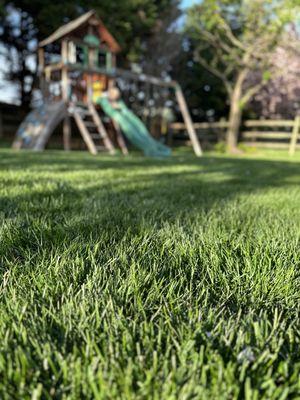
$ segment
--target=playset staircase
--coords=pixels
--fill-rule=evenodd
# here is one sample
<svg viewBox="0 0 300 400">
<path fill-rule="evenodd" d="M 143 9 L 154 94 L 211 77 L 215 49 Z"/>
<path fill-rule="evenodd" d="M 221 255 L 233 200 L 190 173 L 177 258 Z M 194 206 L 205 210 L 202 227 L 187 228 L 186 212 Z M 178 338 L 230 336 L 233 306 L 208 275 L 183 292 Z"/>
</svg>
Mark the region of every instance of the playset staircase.
<svg viewBox="0 0 300 400">
<path fill-rule="evenodd" d="M 74 118 L 79 130 L 88 149 L 92 154 L 96 155 L 100 151 L 107 151 L 111 154 L 115 154 L 115 149 L 113 144 L 110 139 L 104 126 L 93 104 L 91 103 L 84 103 L 78 102 L 73 104 L 71 108 L 71 114 Z"/>
</svg>

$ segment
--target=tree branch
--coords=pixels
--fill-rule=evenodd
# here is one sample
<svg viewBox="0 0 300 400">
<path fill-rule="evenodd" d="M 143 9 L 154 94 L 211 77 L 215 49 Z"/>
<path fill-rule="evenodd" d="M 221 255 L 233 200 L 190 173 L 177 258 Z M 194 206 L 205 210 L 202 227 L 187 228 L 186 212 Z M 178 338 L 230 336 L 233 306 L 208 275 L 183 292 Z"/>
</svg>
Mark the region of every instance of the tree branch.
<svg viewBox="0 0 300 400">
<path fill-rule="evenodd" d="M 265 82 L 264 83 L 263 81 L 258 84 L 254 86 L 249 89 L 248 90 L 241 99 L 240 104 L 242 108 L 246 105 L 255 94 L 264 86 Z"/>
<path fill-rule="evenodd" d="M 248 89 L 248 90 L 244 95 L 241 100 L 241 106 L 244 107 L 258 91 L 264 87 L 268 82 L 267 80 L 263 80 L 262 78 L 261 82 L 255 85 Z M 279 70 L 276 70 L 272 72 L 272 76 L 271 80 L 274 81 L 279 77 L 282 75 L 283 71 Z"/>
<path fill-rule="evenodd" d="M 197 52 L 195 55 L 195 60 L 201 65 L 208 71 L 217 77 L 222 80 L 229 95 L 231 95 L 233 90 L 232 86 L 229 80 L 225 77 L 224 73 L 223 73 L 216 68 L 211 65 Z"/>
<path fill-rule="evenodd" d="M 229 46 L 223 41 L 222 41 L 218 35 L 215 35 L 207 31 L 201 30 L 201 34 L 205 37 L 208 43 L 209 43 L 217 49 L 218 49 L 222 48 L 226 53 L 231 54 L 232 50 L 233 49 Z"/>
<path fill-rule="evenodd" d="M 245 51 L 245 46 L 237 39 L 233 33 L 231 28 L 229 24 L 222 18 L 221 26 L 224 30 L 225 33 L 227 37 L 233 45 L 242 50 Z"/>
</svg>

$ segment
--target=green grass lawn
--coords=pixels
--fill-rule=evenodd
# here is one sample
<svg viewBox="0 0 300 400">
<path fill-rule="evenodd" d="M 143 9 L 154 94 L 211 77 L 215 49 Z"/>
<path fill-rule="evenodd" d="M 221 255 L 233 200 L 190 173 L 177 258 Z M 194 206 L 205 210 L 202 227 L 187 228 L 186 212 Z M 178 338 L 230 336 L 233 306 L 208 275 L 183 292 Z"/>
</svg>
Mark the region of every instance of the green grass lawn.
<svg viewBox="0 0 300 400">
<path fill-rule="evenodd" d="M 82 152 L 14 153 L 8 150 L 0 150 L 1 267 L 0 297 L 0 399 L 215 399 L 300 399 L 300 347 L 300 155 L 291 159 L 283 152 L 258 153 L 241 158 L 210 154 L 198 160 L 188 152 L 179 152 L 167 160 L 148 160 L 137 155 L 128 157 L 91 156 Z"/>
</svg>

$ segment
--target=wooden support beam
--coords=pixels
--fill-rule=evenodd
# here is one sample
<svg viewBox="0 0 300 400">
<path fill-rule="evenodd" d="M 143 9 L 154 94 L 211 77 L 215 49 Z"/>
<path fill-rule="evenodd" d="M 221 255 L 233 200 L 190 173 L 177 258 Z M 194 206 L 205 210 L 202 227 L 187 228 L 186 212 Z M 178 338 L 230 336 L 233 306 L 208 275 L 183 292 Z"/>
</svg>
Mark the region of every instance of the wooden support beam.
<svg viewBox="0 0 300 400">
<path fill-rule="evenodd" d="M 69 87 L 68 74 L 68 70 L 66 66 L 64 66 L 63 65 L 61 74 L 62 82 L 62 97 L 65 102 L 67 102 L 69 97 Z M 68 63 L 68 42 L 67 40 L 63 40 L 61 46 L 61 54 L 62 64 L 65 65 Z"/>
<path fill-rule="evenodd" d="M 181 88 L 179 85 L 177 85 L 175 93 L 178 104 L 188 133 L 196 156 L 201 156 L 202 154 L 202 150 L 195 130 L 193 124 L 187 105 Z"/>
<path fill-rule="evenodd" d="M 133 72 L 117 68 L 114 71 L 114 75 L 118 76 L 138 81 L 151 83 L 153 85 L 165 87 L 171 87 L 175 88 L 176 86 L 176 82 L 174 81 L 166 81 L 162 79 L 148 75 L 135 73 Z"/>
<path fill-rule="evenodd" d="M 71 121 L 69 116 L 68 116 L 64 119 L 63 124 L 63 138 L 64 150 L 66 151 L 70 151 L 71 149 Z"/>
<path fill-rule="evenodd" d="M 61 43 L 61 61 L 64 65 L 68 64 L 69 59 L 68 56 L 68 42 L 65 38 Z"/>
<path fill-rule="evenodd" d="M 117 60 L 116 59 L 116 54 L 114 53 L 110 53 L 111 55 L 111 69 L 114 70 L 116 69 Z M 108 90 L 116 85 L 115 76 L 110 76 L 112 77 L 108 77 Z"/>
<path fill-rule="evenodd" d="M 93 76 L 90 74 L 88 74 L 87 79 L 87 98 L 88 102 L 92 102 L 93 100 Z M 88 49 L 88 66 L 91 70 L 92 69 L 95 67 L 95 49 L 89 48 Z"/>
<path fill-rule="evenodd" d="M 69 95 L 69 87 L 68 76 L 68 72 L 66 68 L 63 68 L 62 71 L 62 80 L 61 84 L 62 92 L 62 99 L 66 102 L 68 101 Z"/>
<path fill-rule="evenodd" d="M 38 51 L 38 64 L 39 70 L 43 70 L 45 65 L 44 50 L 43 48 L 39 48 Z"/>
<path fill-rule="evenodd" d="M 90 102 L 92 101 L 93 97 L 93 90 L 92 81 L 92 77 L 90 74 L 87 78 L 87 87 L 86 85 L 87 91 L 87 101 Z"/>
<path fill-rule="evenodd" d="M 112 54 L 111 52 L 107 52 L 106 55 L 106 68 L 109 70 L 113 69 L 112 68 L 113 63 L 112 62 Z"/>
<path fill-rule="evenodd" d="M 121 150 L 123 155 L 127 155 L 129 154 L 128 149 L 127 147 L 119 126 L 116 122 L 112 120 L 112 122 L 116 132 L 116 136 L 117 142 Z"/>
<path fill-rule="evenodd" d="M 110 77 L 122 77 L 126 79 L 129 79 L 142 82 L 148 82 L 154 85 L 171 88 L 176 88 L 176 81 L 166 81 L 162 79 L 147 75 L 143 74 L 144 73 L 140 74 L 118 68 L 114 68 L 108 71 L 106 68 L 102 68 L 93 66 L 94 67 L 88 66 L 84 66 L 80 64 L 68 64 L 68 69 L 74 71 L 79 71 L 83 72 L 87 74 L 101 74 Z"/>
<path fill-rule="evenodd" d="M 50 64 L 46 66 L 45 66 L 44 70 L 46 74 L 52 73 L 52 72 L 61 70 L 65 65 L 61 62 L 57 63 Z"/>
<path fill-rule="evenodd" d="M 78 127 L 80 132 L 87 147 L 91 154 L 95 155 L 99 153 L 98 152 L 94 143 L 79 113 L 75 111 L 74 111 L 73 115 Z"/>
<path fill-rule="evenodd" d="M 300 116 L 296 116 L 295 120 L 294 121 L 294 125 L 291 138 L 289 150 L 289 154 L 290 156 L 294 155 L 294 154 L 296 150 L 299 134 L 300 128 Z"/>
<path fill-rule="evenodd" d="M 110 53 L 111 55 L 111 66 L 114 70 L 116 67 L 117 63 L 116 58 L 116 54 L 114 53 Z"/>
</svg>

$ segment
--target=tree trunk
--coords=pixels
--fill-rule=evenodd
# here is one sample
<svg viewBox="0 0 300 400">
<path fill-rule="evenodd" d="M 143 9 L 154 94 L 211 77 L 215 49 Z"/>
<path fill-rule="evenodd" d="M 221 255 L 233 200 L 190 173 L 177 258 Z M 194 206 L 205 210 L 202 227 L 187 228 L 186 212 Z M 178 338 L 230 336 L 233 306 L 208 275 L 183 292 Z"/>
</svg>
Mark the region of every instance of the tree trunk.
<svg viewBox="0 0 300 400">
<path fill-rule="evenodd" d="M 244 70 L 239 73 L 230 98 L 230 104 L 229 123 L 226 140 L 227 148 L 229 152 L 236 152 L 237 148 L 238 138 L 241 122 L 242 116 L 242 110 L 241 103 L 243 84 L 247 74 L 247 70 Z"/>
<path fill-rule="evenodd" d="M 242 111 L 239 104 L 240 98 L 240 96 L 238 96 L 234 92 L 233 94 L 230 101 L 230 105 L 229 124 L 227 132 L 227 148 L 229 152 L 235 152 L 237 148 L 238 137 L 240 128 L 241 122 Z"/>
</svg>

